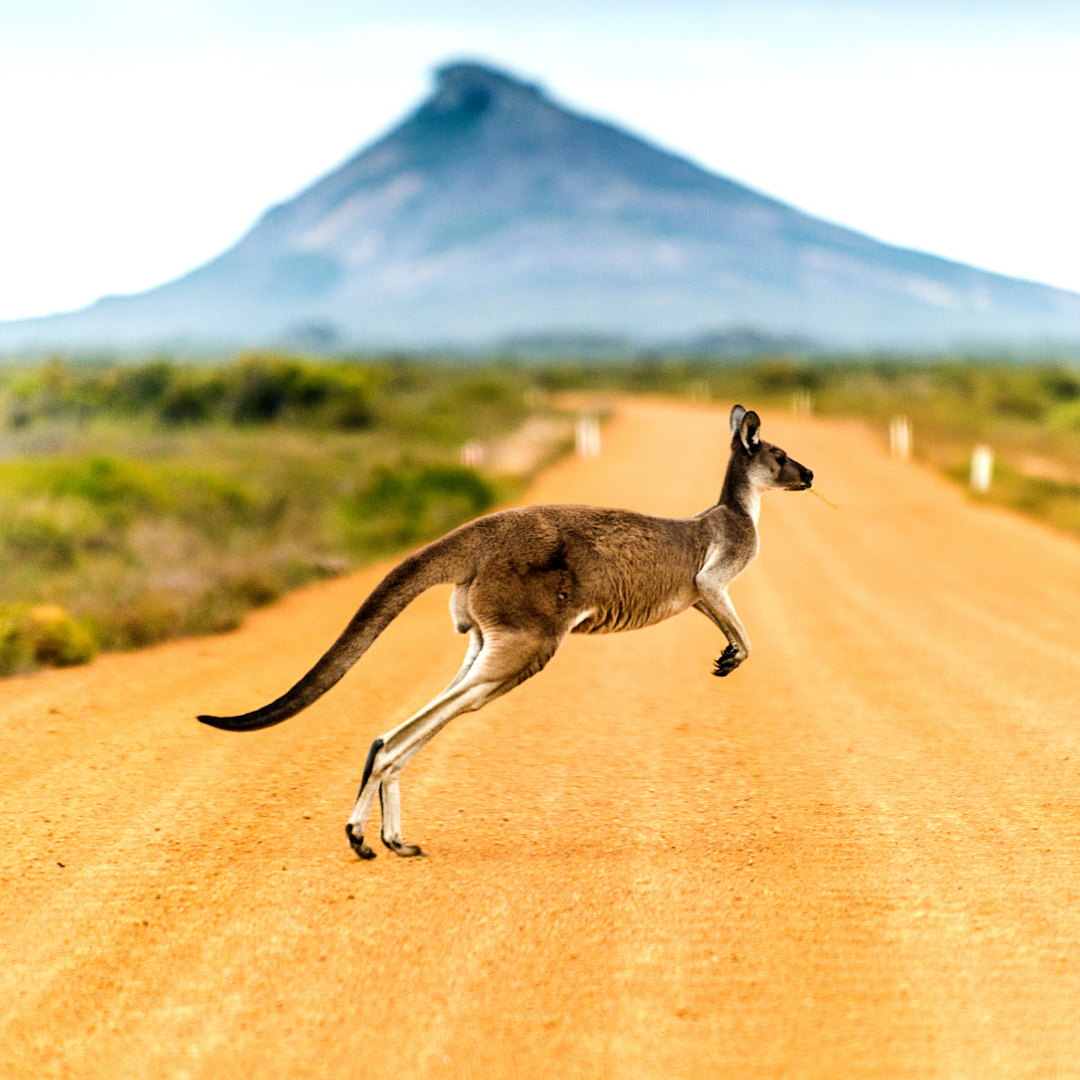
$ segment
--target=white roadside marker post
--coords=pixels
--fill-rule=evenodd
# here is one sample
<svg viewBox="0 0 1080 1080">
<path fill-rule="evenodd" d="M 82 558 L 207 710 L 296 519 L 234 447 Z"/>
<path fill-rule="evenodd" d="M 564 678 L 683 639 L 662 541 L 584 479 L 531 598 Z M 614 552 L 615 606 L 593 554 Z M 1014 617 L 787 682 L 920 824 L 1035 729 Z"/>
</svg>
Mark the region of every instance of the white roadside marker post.
<svg viewBox="0 0 1080 1080">
<path fill-rule="evenodd" d="M 992 483 L 994 456 L 990 447 L 980 444 L 975 447 L 972 453 L 970 468 L 970 487 L 976 492 L 985 494 L 990 488 Z"/>
<path fill-rule="evenodd" d="M 911 456 L 913 445 L 912 431 L 911 426 L 906 416 L 895 416 L 890 423 L 889 435 L 890 443 L 890 453 L 893 458 L 905 460 Z"/>
<path fill-rule="evenodd" d="M 484 447 L 480 442 L 472 441 L 465 444 L 461 450 L 461 462 L 463 466 L 470 468 L 478 469 L 483 465 L 485 457 L 485 452 Z"/>
<path fill-rule="evenodd" d="M 599 424 L 595 417 L 584 413 L 579 418 L 575 427 L 575 447 L 577 455 L 584 458 L 600 457 L 600 431 Z"/>
</svg>

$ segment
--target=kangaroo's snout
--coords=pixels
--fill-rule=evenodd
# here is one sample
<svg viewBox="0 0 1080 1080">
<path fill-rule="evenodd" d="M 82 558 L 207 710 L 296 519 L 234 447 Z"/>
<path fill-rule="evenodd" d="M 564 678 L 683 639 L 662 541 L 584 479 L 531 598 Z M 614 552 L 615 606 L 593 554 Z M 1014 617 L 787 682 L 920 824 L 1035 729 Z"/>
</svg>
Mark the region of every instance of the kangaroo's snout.
<svg viewBox="0 0 1080 1080">
<path fill-rule="evenodd" d="M 812 486 L 813 478 L 813 471 L 791 458 L 786 458 L 783 466 L 776 479 L 775 486 L 784 490 L 795 491 L 807 490 Z"/>
</svg>

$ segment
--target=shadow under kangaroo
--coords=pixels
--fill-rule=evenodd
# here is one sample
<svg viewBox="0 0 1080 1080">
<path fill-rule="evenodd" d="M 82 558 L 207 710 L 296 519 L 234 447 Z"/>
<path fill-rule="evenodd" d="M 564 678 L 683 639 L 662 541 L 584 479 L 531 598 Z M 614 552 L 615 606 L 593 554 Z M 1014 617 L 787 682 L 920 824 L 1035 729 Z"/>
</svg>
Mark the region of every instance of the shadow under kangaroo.
<svg viewBox="0 0 1080 1080">
<path fill-rule="evenodd" d="M 757 554 L 760 496 L 765 489 L 804 490 L 811 487 L 813 474 L 779 448 L 759 439 L 760 417 L 738 405 L 731 412 L 731 454 L 718 503 L 688 519 L 665 519 L 623 510 L 576 506 L 531 506 L 500 511 L 465 524 L 406 558 L 376 587 L 329 650 L 301 680 L 279 699 L 257 710 L 235 717 L 198 716 L 200 722 L 230 731 L 250 731 L 274 725 L 298 713 L 326 692 L 353 666 L 390 622 L 420 593 L 440 583 L 455 584 L 449 607 L 456 631 L 470 636 L 463 666 L 448 687 L 415 715 L 374 741 L 368 756 L 357 801 L 345 829 L 351 846 L 363 860 L 376 857 L 362 835 L 377 792 L 381 802 L 383 844 L 401 857 L 424 854 L 402 838 L 398 773 L 455 715 L 479 709 L 543 669 L 569 633 L 604 633 L 636 629 L 656 623 L 693 607 L 714 621 L 729 642 L 715 664 L 714 675 L 727 676 L 749 657 L 750 641 L 727 595 L 727 587 Z"/>
</svg>

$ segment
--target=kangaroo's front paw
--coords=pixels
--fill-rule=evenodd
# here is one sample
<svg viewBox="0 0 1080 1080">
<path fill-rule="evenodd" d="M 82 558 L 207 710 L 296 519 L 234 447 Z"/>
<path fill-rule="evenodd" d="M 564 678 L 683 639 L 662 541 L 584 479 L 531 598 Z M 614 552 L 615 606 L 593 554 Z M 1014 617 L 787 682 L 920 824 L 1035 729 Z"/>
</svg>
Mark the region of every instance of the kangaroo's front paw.
<svg viewBox="0 0 1080 1080">
<path fill-rule="evenodd" d="M 345 829 L 351 847 L 354 851 L 361 859 L 368 860 L 376 858 L 376 854 L 369 845 L 364 842 L 362 834 L 355 833 L 351 824 L 347 824 Z"/>
<path fill-rule="evenodd" d="M 734 644 L 730 644 L 715 662 L 715 667 L 713 674 L 719 677 L 725 677 L 733 671 L 742 663 L 743 657 L 740 657 L 738 648 Z"/>
</svg>

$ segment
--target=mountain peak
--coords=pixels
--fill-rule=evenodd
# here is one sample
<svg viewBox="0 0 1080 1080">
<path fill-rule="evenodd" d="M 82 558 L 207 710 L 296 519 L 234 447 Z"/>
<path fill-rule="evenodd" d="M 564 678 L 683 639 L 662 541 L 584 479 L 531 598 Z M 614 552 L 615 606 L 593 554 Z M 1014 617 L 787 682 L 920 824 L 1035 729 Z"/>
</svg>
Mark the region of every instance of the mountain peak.
<svg viewBox="0 0 1080 1080">
<path fill-rule="evenodd" d="M 435 87 L 431 96 L 423 102 L 414 115 L 414 120 L 434 122 L 438 126 L 468 124 L 488 114 L 516 117 L 515 122 L 521 123 L 521 112 L 535 110 L 537 106 L 554 109 L 539 86 L 519 80 L 504 72 L 478 62 L 459 61 L 439 67 L 435 74 Z"/>
<path fill-rule="evenodd" d="M 506 94 L 536 98 L 544 98 L 543 91 L 538 85 L 525 82 L 491 66 L 473 61 L 455 61 L 438 67 L 435 72 L 436 82 L 435 94 L 429 103 L 451 105 L 460 98 L 481 92 L 491 95 Z"/>
<path fill-rule="evenodd" d="M 1080 296 L 991 274 L 882 243 L 811 217 L 661 150 L 615 126 L 564 108 L 537 86 L 481 62 L 457 61 L 438 68 L 432 94 L 390 132 L 294 198 L 267 213 L 237 245 L 189 275 L 143 294 L 99 302 L 84 312 L 0 326 L 0 344 L 154 345 L 180 341 L 256 345 L 297 339 L 297 327 L 318 327 L 323 337 L 351 347 L 469 345 L 517 335 L 615 335 L 635 342 L 671 342 L 743 326 L 764 335 L 809 338 L 831 347 L 897 347 L 1080 338 Z"/>
</svg>

